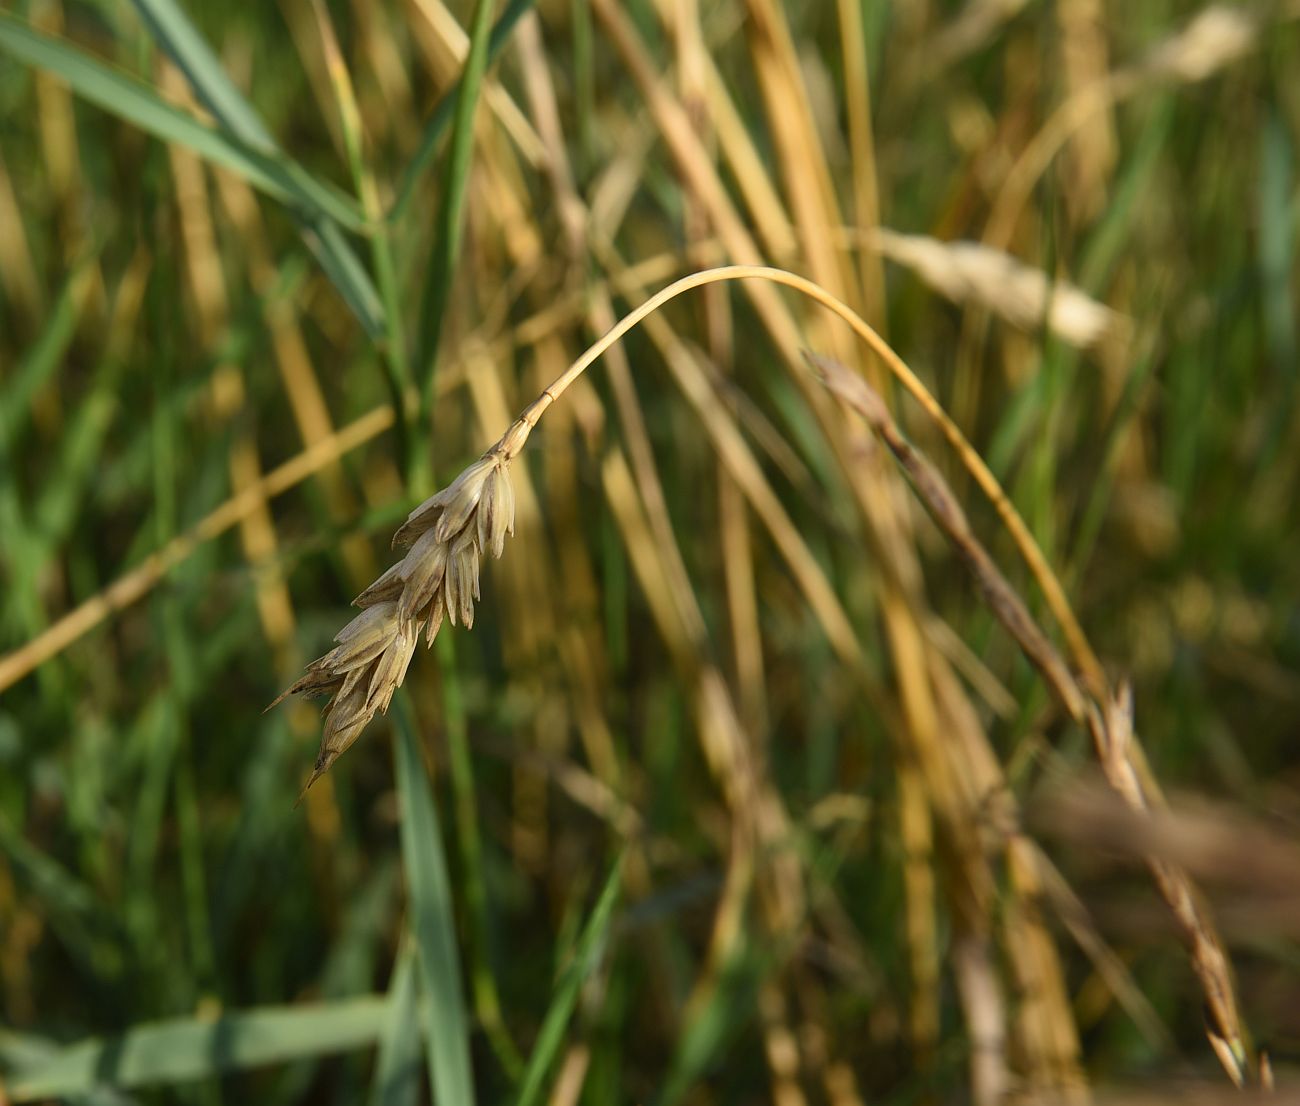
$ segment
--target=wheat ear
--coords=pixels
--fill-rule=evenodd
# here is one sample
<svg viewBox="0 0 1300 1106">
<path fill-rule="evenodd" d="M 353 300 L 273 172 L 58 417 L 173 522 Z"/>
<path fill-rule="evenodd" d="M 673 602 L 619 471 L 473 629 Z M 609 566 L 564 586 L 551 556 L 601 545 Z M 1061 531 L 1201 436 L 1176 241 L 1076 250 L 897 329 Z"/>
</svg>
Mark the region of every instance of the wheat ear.
<svg viewBox="0 0 1300 1106">
<path fill-rule="evenodd" d="M 304 793 L 358 737 L 375 715 L 385 713 L 396 690 L 401 686 L 422 632 L 431 646 L 445 620 L 472 627 L 475 601 L 480 598 L 480 561 L 485 552 L 500 557 L 507 535 L 514 533 L 515 501 L 508 468 L 533 425 L 521 417 L 506 435 L 446 487 L 416 507 L 395 534 L 392 545 L 408 547 L 407 553 L 352 601 L 362 611 L 335 636 L 335 648 L 309 665 L 301 678 L 275 699 L 271 708 L 295 693 L 308 698 L 330 695 L 320 749 Z"/>
</svg>

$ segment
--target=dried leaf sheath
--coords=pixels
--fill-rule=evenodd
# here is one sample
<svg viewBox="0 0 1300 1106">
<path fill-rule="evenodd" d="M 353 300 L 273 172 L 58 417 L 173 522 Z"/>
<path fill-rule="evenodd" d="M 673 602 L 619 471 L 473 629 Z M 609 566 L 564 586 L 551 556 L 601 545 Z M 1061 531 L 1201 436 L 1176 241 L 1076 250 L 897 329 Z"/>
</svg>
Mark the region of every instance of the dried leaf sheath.
<svg viewBox="0 0 1300 1106">
<path fill-rule="evenodd" d="M 353 601 L 362 611 L 335 636 L 335 649 L 308 665 L 303 676 L 271 703 L 272 708 L 290 695 L 332 696 L 324 711 L 325 725 L 319 753 L 304 792 L 356 739 L 375 715 L 385 713 L 397 688 L 401 686 L 422 630 L 431 646 L 446 616 L 472 627 L 475 601 L 480 598 L 479 564 L 486 550 L 499 558 L 507 535 L 514 532 L 514 497 L 507 468 L 528 434 L 516 424 L 504 438 L 447 486 L 413 510 L 394 536 L 394 546 L 410 546 L 403 559 L 390 567 Z"/>
</svg>

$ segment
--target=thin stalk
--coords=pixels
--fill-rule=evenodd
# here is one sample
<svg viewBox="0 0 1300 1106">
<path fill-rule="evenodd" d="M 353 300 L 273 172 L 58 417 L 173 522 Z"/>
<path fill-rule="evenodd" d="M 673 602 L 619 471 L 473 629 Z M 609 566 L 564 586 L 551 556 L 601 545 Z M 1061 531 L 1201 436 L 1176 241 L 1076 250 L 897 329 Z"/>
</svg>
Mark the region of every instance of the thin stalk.
<svg viewBox="0 0 1300 1106">
<path fill-rule="evenodd" d="M 1011 534 L 1021 556 L 1040 587 L 1055 618 L 1061 628 L 1073 660 L 1093 693 L 1103 693 L 1107 685 L 1101 665 L 1082 631 L 1062 587 L 1021 516 L 1006 495 L 996 477 L 928 389 L 886 341 L 850 307 L 811 280 L 780 268 L 752 265 L 729 265 L 689 274 L 661 290 L 623 318 L 592 345 L 537 397 L 524 411 L 495 447 L 508 457 L 515 457 L 546 410 L 606 351 L 649 316 L 683 293 L 714 283 L 752 279 L 765 280 L 794 289 L 835 313 L 872 349 L 896 380 L 908 391 L 943 434 Z"/>
</svg>

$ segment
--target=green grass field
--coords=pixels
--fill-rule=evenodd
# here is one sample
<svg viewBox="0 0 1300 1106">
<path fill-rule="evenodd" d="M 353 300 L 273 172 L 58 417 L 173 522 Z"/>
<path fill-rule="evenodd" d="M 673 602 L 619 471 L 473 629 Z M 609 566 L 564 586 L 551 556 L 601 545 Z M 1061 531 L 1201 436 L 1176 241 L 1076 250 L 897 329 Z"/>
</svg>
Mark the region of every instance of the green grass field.
<svg viewBox="0 0 1300 1106">
<path fill-rule="evenodd" d="M 954 1103 L 1227 1100 L 1236 1083 L 1295 1091 L 1300 1057 L 1300 406 L 1297 402 L 1300 4 L 1093 0 L 629 0 L 278 0 L 6 0 L 0 7 L 0 1102 L 738 1104 Z M 550 404 L 509 469 L 516 521 L 500 559 L 485 555 L 477 616 L 416 650 L 403 687 L 296 804 L 322 741 L 321 703 L 272 702 L 355 614 L 348 603 L 399 558 L 389 542 L 414 506 L 451 482 L 609 328 L 677 279 L 724 265 L 769 266 L 804 278 L 718 273 L 647 314 Z M 835 359 L 824 383 L 803 351 Z"/>
</svg>

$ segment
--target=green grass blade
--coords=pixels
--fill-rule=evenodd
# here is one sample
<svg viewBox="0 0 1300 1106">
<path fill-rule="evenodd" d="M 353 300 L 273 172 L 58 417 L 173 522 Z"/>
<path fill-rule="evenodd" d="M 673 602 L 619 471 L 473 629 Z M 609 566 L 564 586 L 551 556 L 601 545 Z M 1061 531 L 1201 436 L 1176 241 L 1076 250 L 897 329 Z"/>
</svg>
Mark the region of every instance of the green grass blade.
<svg viewBox="0 0 1300 1106">
<path fill-rule="evenodd" d="M 465 905 L 469 924 L 468 963 L 471 991 L 478 1020 L 503 1068 L 511 1080 L 518 1082 L 524 1063 L 502 1018 L 500 998 L 488 953 L 489 915 L 483 876 L 485 869 L 465 708 L 455 652 L 455 637 L 446 634 L 439 636 L 435 644 L 441 675 L 443 719 L 446 730 L 455 822 Z"/>
<path fill-rule="evenodd" d="M 620 853 L 606 881 L 596 905 L 580 937 L 572 958 L 562 976 L 544 1020 L 527 1066 L 517 1102 L 519 1106 L 530 1106 L 536 1099 L 563 1043 L 564 1033 L 577 1002 L 580 988 L 596 968 L 605 945 L 613 910 L 620 893 L 623 857 Z"/>
<path fill-rule="evenodd" d="M 265 193 L 307 213 L 358 231 L 365 229 L 365 222 L 356 204 L 336 187 L 320 182 L 290 161 L 250 146 L 223 132 L 213 129 L 163 100 L 149 87 L 63 41 L 39 32 L 14 15 L 0 13 L 0 47 L 23 63 L 42 70 L 66 82 L 78 95 L 162 140 L 183 145 L 205 158 L 236 172 Z"/>
<path fill-rule="evenodd" d="M 399 953 L 390 985 L 385 1030 L 381 1040 L 369 1102 L 371 1106 L 417 1106 L 420 1094 L 420 1041 L 415 968 L 418 954 L 413 944 L 406 940 Z"/>
<path fill-rule="evenodd" d="M 210 47 L 175 0 L 134 0 L 133 4 L 153 36 L 185 74 L 197 96 L 229 132 L 249 147 L 275 154 L 279 149 L 256 109 L 231 82 Z M 377 291 L 369 275 L 339 229 L 327 220 L 300 220 L 300 230 L 306 244 L 372 340 L 379 340 L 385 333 L 383 313 Z"/>
<path fill-rule="evenodd" d="M 126 1088 L 191 1081 L 223 1073 L 366 1046 L 377 1040 L 383 1031 L 388 1004 L 383 996 L 365 996 L 332 1003 L 250 1009 L 208 1021 L 189 1018 L 143 1023 L 119 1037 L 90 1039 L 30 1058 L 7 1073 L 5 1088 L 11 1101 L 20 1102 L 85 1093 L 101 1085 Z"/>
<path fill-rule="evenodd" d="M 419 949 L 420 976 L 427 1019 L 427 1058 L 437 1106 L 473 1106 L 474 1092 L 469 1049 L 469 1036 L 447 866 L 431 785 L 420 756 L 411 708 L 400 698 L 396 711 L 396 771 L 401 809 L 401 843 L 406 873 L 410 922 Z"/>
<path fill-rule="evenodd" d="M 1261 231 L 1259 239 L 1259 262 L 1268 335 L 1280 369 L 1294 372 L 1294 352 L 1296 344 L 1296 310 L 1292 295 L 1288 294 L 1288 274 L 1292 273 L 1295 248 L 1294 236 L 1289 233 L 1291 200 L 1295 193 L 1294 152 L 1285 127 L 1277 115 L 1269 115 L 1261 137 L 1260 167 L 1257 199 Z"/>
<path fill-rule="evenodd" d="M 300 233 L 328 278 L 334 285 L 373 341 L 383 339 L 385 332 L 384 315 L 377 292 L 365 267 L 352 249 L 338 226 L 326 220 L 313 224 L 304 221 L 300 226 Z"/>
<path fill-rule="evenodd" d="M 439 340 L 460 249 L 464 200 L 473 147 L 475 111 L 483 75 L 486 69 L 493 0 L 477 0 L 472 23 L 470 44 L 460 84 L 454 127 L 436 223 L 430 268 L 424 290 L 419 337 L 417 367 L 425 369 L 420 426 L 425 427 L 432 409 Z"/>
<path fill-rule="evenodd" d="M 226 129 L 250 146 L 271 152 L 277 148 L 274 139 L 253 107 L 228 78 L 217 57 L 180 7 L 169 0 L 133 0 L 134 7 L 155 40 L 159 42 L 186 76 L 199 99 Z"/>
<path fill-rule="evenodd" d="M 439 102 L 425 127 L 420 145 L 408 164 L 388 216 L 390 222 L 402 219 L 414 196 L 421 178 L 432 162 L 437 146 L 458 108 L 464 82 L 464 77 Z M 533 6 L 534 0 L 511 0 L 493 27 L 488 42 L 487 63 L 491 64 L 499 55 L 519 19 Z"/>
</svg>

